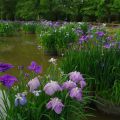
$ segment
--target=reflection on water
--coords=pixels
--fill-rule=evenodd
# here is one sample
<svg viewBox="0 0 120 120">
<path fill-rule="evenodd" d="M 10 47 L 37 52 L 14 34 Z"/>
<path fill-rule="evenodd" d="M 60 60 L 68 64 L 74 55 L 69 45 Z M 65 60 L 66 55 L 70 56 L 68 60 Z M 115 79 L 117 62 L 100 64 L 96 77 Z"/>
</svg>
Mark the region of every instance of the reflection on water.
<svg viewBox="0 0 120 120">
<path fill-rule="evenodd" d="M 10 72 L 14 75 L 18 74 L 16 70 L 18 65 L 24 65 L 26 68 L 30 63 L 31 61 L 35 61 L 43 67 L 43 71 L 45 71 L 48 65 L 48 58 L 49 60 L 50 56 L 45 55 L 42 49 L 41 50 L 41 46 L 37 46 L 37 39 L 35 35 L 17 35 L 19 36 L 9 37 L 0 37 L 0 62 L 4 62 L 13 64 L 16 68 L 13 69 L 7 72 L 11 73 Z M 87 119 L 90 120 L 120 120 L 120 117 L 115 117 L 103 114 L 104 113 L 99 112 L 95 112 L 95 116 L 97 117 Z"/>
</svg>

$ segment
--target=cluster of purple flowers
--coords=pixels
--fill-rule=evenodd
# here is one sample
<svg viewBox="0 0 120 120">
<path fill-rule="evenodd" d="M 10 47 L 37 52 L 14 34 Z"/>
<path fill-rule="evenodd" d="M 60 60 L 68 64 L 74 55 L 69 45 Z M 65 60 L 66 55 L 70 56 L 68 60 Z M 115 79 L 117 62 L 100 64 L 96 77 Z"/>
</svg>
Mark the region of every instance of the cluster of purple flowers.
<svg viewBox="0 0 120 120">
<path fill-rule="evenodd" d="M 43 86 L 43 90 L 47 95 L 52 96 L 57 92 L 63 91 L 66 90 L 68 91 L 69 97 L 73 98 L 71 99 L 77 99 L 75 100 L 81 101 L 82 99 L 82 91 L 83 89 L 86 85 L 86 83 L 81 73 L 76 71 L 74 72 L 69 73 L 69 80 L 65 81 L 64 83 L 60 85 L 57 81 L 52 81 L 52 80 Z M 35 77 L 27 83 L 27 85 L 29 88 L 29 92 L 17 93 L 15 96 L 15 105 L 16 107 L 20 105 L 24 106 L 27 102 L 27 94 L 30 93 L 34 94 L 35 96 L 39 96 L 39 95 L 41 92 L 41 90 L 37 90 L 41 84 L 41 83 L 38 78 L 39 77 Z M 61 113 L 63 108 L 64 108 L 64 103 L 63 105 L 62 100 L 57 97 L 52 97 L 48 103 L 46 104 L 46 108 L 54 110 L 57 114 L 59 114 Z M 0 82 L 5 86 L 9 88 L 11 88 L 12 87 L 14 83 L 18 81 L 16 77 L 6 74 L 0 77 Z M 31 62 L 30 66 L 28 66 L 28 69 L 35 72 L 36 73 L 40 73 L 41 71 L 41 66 L 39 66 L 35 61 Z M 11 65 L 7 64 L 8 65 L 8 69 L 6 66 L 6 64 L 5 63 L 5 68 L 3 67 L 3 71 L 5 71 L 5 69 L 6 68 L 6 70 L 12 68 Z M 21 67 L 20 68 L 21 70 Z"/>
<path fill-rule="evenodd" d="M 46 94 L 50 96 L 52 96 L 57 92 L 65 90 L 69 90 L 68 91 L 70 97 L 79 101 L 83 100 L 82 99 L 82 90 L 86 85 L 86 83 L 81 73 L 76 71 L 74 72 L 69 73 L 69 79 L 71 79 L 65 82 L 61 85 L 57 82 L 56 81 L 52 81 L 52 80 L 45 85 L 43 89 Z M 49 102 L 46 104 L 46 108 L 48 109 L 52 109 L 53 110 L 58 114 L 60 114 L 61 113 L 64 106 L 62 102 L 58 97 L 53 97 L 55 98 L 51 98 Z M 29 81 L 28 84 L 31 93 L 37 93 L 36 97 L 37 96 L 39 96 L 39 95 L 38 91 L 34 91 L 37 90 L 40 85 L 39 79 L 36 76 L 35 78 Z M 18 95 L 17 96 L 15 100 L 15 105 L 17 106 L 18 104 L 22 105 L 26 104 L 26 100 L 27 102 L 25 95 L 20 94 Z"/>
<path fill-rule="evenodd" d="M 57 21 L 55 22 L 51 21 L 43 20 L 41 22 L 42 25 L 53 27 L 57 27 L 62 25 L 63 24 Z"/>
<path fill-rule="evenodd" d="M 69 73 L 69 79 L 74 82 L 74 86 L 76 83 L 76 86 L 75 86 L 69 90 L 70 96 L 72 98 L 74 98 L 78 100 L 79 101 L 83 100 L 82 99 L 82 90 L 86 85 L 86 83 L 81 73 L 76 71 Z"/>
<path fill-rule="evenodd" d="M 104 48 L 108 48 L 106 49 L 113 48 L 120 48 L 120 44 L 116 42 L 113 42 L 113 36 L 109 36 L 106 34 L 107 33 L 101 30 L 96 30 L 98 31 L 94 33 L 98 36 L 97 37 L 95 36 L 98 40 L 101 40 L 99 41 L 94 41 L 89 44 L 93 43 L 93 45 L 98 46 L 102 46 Z M 93 32 L 89 32 L 88 34 L 82 34 L 82 36 L 80 36 L 79 40 L 79 44 L 85 43 L 89 41 L 90 39 L 91 41 L 94 36 L 95 35 L 91 33 Z M 78 33 L 76 32 L 81 33 L 81 30 L 80 31 L 79 29 L 75 32 Z M 103 38 L 104 37 L 104 39 L 100 39 Z"/>
<path fill-rule="evenodd" d="M 7 74 L 0 76 L 0 82 L 5 86 L 8 88 L 12 87 L 15 82 L 17 82 L 17 78 L 8 74 Z M 13 65 L 6 63 L 0 63 L 0 72 L 4 72 L 14 67 Z"/>
<path fill-rule="evenodd" d="M 50 96 L 52 96 L 57 92 L 61 91 L 62 92 L 64 90 L 68 90 L 69 95 L 70 97 L 79 101 L 83 100 L 82 99 L 82 91 L 83 89 L 86 85 L 86 83 L 81 73 L 76 71 L 74 72 L 69 73 L 69 79 L 71 79 L 65 82 L 61 85 L 56 81 L 52 81 L 52 80 L 46 84 L 45 85 L 43 89 L 43 90 L 45 93 L 46 94 Z M 53 97 L 55 98 L 51 98 L 49 102 L 47 103 L 46 107 L 47 109 L 51 109 L 55 111 L 58 115 L 59 114 L 61 113 L 64 106 L 61 100 L 62 99 L 57 98 L 59 97 Z M 28 83 L 29 89 L 30 87 L 30 92 L 34 92 L 40 85 L 39 79 L 36 76 L 35 78 L 29 81 Z M 26 103 L 26 98 L 25 101 Z"/>
<path fill-rule="evenodd" d="M 59 83 L 55 81 L 51 81 L 47 83 L 44 87 L 44 90 L 46 94 L 51 96 L 55 94 L 55 92 L 59 91 L 68 90 L 69 95 L 70 97 L 79 101 L 83 100 L 82 99 L 82 90 L 86 85 L 86 83 L 81 73 L 76 71 L 74 72 L 69 73 L 69 79 L 71 79 L 65 82 L 61 85 L 57 84 Z M 49 108 L 50 110 L 50 108 L 56 112 L 58 114 L 60 114 L 62 111 L 62 109 L 64 106 L 60 99 L 56 97 L 55 98 L 51 98 L 51 99 L 46 106 L 48 110 Z"/>
<path fill-rule="evenodd" d="M 12 87 L 14 84 L 14 83 L 18 81 L 17 78 L 8 74 L 4 74 L 6 75 L 0 76 L 0 82 L 5 86 L 8 88 Z M 33 61 L 34 62 L 31 62 L 30 66 L 27 68 L 32 71 L 33 71 L 38 74 L 38 73 L 42 73 L 41 72 L 42 67 L 39 65 L 37 65 L 37 63 Z M 0 63 L 0 72 L 4 72 L 14 67 L 13 65 L 6 63 Z M 23 69 L 23 66 L 18 66 L 18 69 L 21 69 L 19 70 Z M 31 87 L 30 91 L 34 90 L 33 89 L 31 86 L 30 89 Z M 31 82 L 30 80 L 29 85 L 31 85 L 32 80 Z M 36 77 L 34 81 L 37 81 L 37 79 Z M 40 85 L 36 82 L 34 83 L 37 83 L 38 87 Z"/>
</svg>

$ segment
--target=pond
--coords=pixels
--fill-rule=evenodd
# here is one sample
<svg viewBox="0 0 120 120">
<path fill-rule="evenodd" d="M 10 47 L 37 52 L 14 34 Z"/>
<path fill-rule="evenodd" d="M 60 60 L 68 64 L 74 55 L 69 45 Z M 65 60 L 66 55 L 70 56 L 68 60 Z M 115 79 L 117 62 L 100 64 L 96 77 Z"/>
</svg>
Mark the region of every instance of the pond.
<svg viewBox="0 0 120 120">
<path fill-rule="evenodd" d="M 51 56 L 46 55 L 41 48 L 41 46 L 38 46 L 37 41 L 37 37 L 34 35 L 29 34 L 24 34 L 24 35 L 20 33 L 19 35 L 11 37 L 0 37 L 0 62 L 5 62 L 10 63 L 16 66 L 23 65 L 25 67 L 27 67 L 30 63 L 31 61 L 35 61 L 41 65 L 42 65 L 43 72 L 43 74 L 49 64 L 48 61 L 51 57 Z M 89 118 L 89 120 L 119 120 L 119 117 L 112 116 L 106 115 L 98 111 L 94 111 L 96 112 L 94 113 L 96 117 L 92 118 Z M 8 72 L 12 72 L 13 75 L 17 75 L 17 70 L 8 71 Z"/>
</svg>

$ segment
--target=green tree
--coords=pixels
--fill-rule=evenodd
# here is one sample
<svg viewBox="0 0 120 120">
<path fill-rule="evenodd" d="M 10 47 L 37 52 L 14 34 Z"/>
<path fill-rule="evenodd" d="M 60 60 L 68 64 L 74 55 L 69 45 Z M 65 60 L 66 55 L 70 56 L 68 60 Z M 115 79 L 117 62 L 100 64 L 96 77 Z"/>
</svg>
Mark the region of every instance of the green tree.
<svg viewBox="0 0 120 120">
<path fill-rule="evenodd" d="M 0 0 L 0 18 L 3 19 L 8 19 L 12 20 L 16 19 L 21 20 L 37 20 L 41 19 L 54 20 L 59 20 L 78 21 L 94 21 L 105 22 L 120 21 L 120 0 Z"/>
<path fill-rule="evenodd" d="M 39 10 L 40 0 L 19 0 L 16 6 L 16 17 L 17 19 L 32 20 L 36 20 L 38 16 L 39 12 L 38 8 Z"/>
<path fill-rule="evenodd" d="M 116 20 L 120 22 L 120 0 L 114 0 L 114 1 L 112 5 L 111 10 L 112 14 L 111 12 L 113 18 L 115 18 L 112 20 Z"/>
<path fill-rule="evenodd" d="M 13 20 L 15 15 L 16 8 L 17 0 L 0 0 L 0 4 L 1 14 L 1 18 L 5 19 L 9 19 Z"/>
</svg>

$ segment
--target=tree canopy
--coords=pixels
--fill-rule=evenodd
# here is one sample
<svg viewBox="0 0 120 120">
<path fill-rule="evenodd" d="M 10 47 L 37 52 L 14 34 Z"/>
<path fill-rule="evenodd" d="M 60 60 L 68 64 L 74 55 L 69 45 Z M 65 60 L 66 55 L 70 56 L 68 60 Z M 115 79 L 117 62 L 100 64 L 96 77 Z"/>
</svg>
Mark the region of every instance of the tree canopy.
<svg viewBox="0 0 120 120">
<path fill-rule="evenodd" d="M 4 20 L 38 20 L 42 19 L 53 20 L 59 20 L 78 21 L 91 21 L 110 22 L 114 21 L 119 22 L 120 20 L 120 0 L 0 0 L 0 18 Z"/>
</svg>

